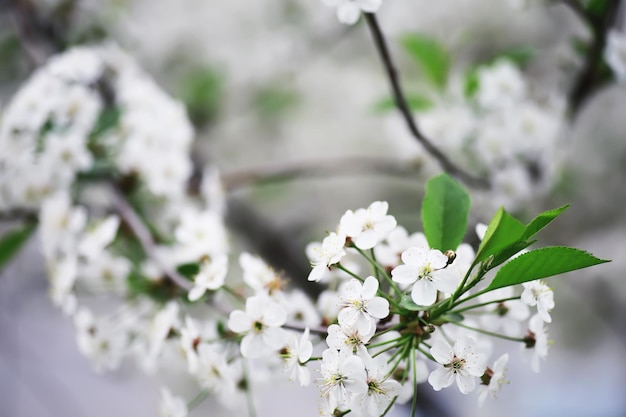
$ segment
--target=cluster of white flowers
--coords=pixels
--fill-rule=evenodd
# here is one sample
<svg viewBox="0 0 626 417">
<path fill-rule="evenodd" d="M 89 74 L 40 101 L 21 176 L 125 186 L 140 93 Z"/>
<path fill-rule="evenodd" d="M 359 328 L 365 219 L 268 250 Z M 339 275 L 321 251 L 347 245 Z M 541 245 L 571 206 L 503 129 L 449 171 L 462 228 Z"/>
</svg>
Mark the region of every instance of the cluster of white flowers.
<svg viewBox="0 0 626 417">
<path fill-rule="evenodd" d="M 239 269 L 231 264 L 229 237 L 223 218 L 225 207 L 216 172 L 205 170 L 199 194 L 190 195 L 186 190 L 192 167 L 189 152 L 193 132 L 181 105 L 167 96 L 118 48 L 107 46 L 75 49 L 54 58 L 38 71 L 7 107 L 0 128 L 0 200 L 4 209 L 38 208 L 42 246 L 50 278 L 52 301 L 75 320 L 78 349 L 93 361 L 97 370 L 112 370 L 131 358 L 147 373 L 169 367 L 180 370 L 227 408 L 240 408 L 250 386 L 267 385 L 267 378 L 278 376 L 304 386 L 312 382 L 310 362 L 319 361 L 317 383 L 322 395 L 321 415 L 349 412 L 357 416 L 380 416 L 396 403 L 409 401 L 418 383 L 429 382 L 436 391 L 456 383 L 465 395 L 480 386 L 479 403 L 496 394 L 505 382 L 507 354 L 500 356 L 491 368 L 486 365 L 493 349 L 485 333 L 518 342 L 531 356 L 534 371 L 547 353 L 548 342 L 546 329 L 554 303 L 552 290 L 542 281 L 525 282 L 517 295 L 513 286 L 489 292 L 481 285 L 474 250 L 466 243 L 445 252 L 431 247 L 423 233 L 409 234 L 389 212 L 388 202 L 374 201 L 369 207 L 346 211 L 333 233 L 306 248 L 312 268 L 307 280 L 329 284 L 315 302 L 300 291 L 286 289 L 286 280 L 260 258 L 245 252 L 238 257 Z M 527 175 L 536 152 L 545 151 L 543 138 L 556 134 L 558 117 L 546 116 L 530 98 L 520 71 L 504 60 L 481 70 L 470 127 L 455 133 L 455 140 L 472 145 L 485 165 L 504 170 L 517 163 Z M 163 416 L 185 417 L 189 410 L 183 399 L 164 388 L 159 413 Z M 381 1 L 336 1 L 341 19 L 351 21 L 360 11 L 375 12 Z M 89 304 L 91 294 L 112 294 L 121 305 L 106 314 L 96 314 L 97 308 Z M 506 147 L 493 138 L 508 135 Z M 513 121 L 507 117 L 515 107 L 517 116 Z M 108 116 L 110 126 L 99 125 Z M 78 174 L 97 174 L 95 179 Z M 470 310 L 472 319 L 462 317 Z"/>
<path fill-rule="evenodd" d="M 330 287 L 320 298 L 334 298 L 338 308 L 329 327 L 326 342 L 328 349 L 323 352 L 318 384 L 324 400 L 322 416 L 348 410 L 356 415 L 379 416 L 392 404 L 407 401 L 415 383 L 428 381 L 436 391 L 456 383 L 462 393 L 469 393 L 480 385 L 478 401 L 481 405 L 489 394 L 494 397 L 505 382 L 507 354 L 500 356 L 491 368 L 486 366 L 487 360 L 493 349 L 490 339 L 484 336 L 485 332 L 517 340 L 524 349 L 532 352 L 532 369 L 539 371 L 539 360 L 546 357 L 548 340 L 542 323 L 551 321 L 549 312 L 554 306 L 552 290 L 540 281 L 525 283 L 521 295 L 515 295 L 514 288 L 510 287 L 483 293 L 479 286 L 475 296 L 465 295 L 467 301 L 478 296 L 478 304 L 457 308 L 458 314 L 471 310 L 473 319 L 433 326 L 427 321 L 429 316 L 416 313 L 402 318 L 402 305 L 396 302 L 405 294 L 419 307 L 427 307 L 451 298 L 472 266 L 475 251 L 463 242 L 454 253 L 431 249 L 422 233 L 409 234 L 388 212 L 387 202 L 374 202 L 368 209 L 349 210 L 342 217 L 336 231 L 329 234 L 322 243 L 311 243 L 308 251 L 312 267 L 309 281 L 330 282 Z M 351 264 L 349 258 L 360 256 L 368 262 L 376 276 L 362 277 L 345 265 Z M 536 306 L 538 312 L 530 318 L 529 306 Z M 342 270 L 344 274 L 334 274 L 334 270 Z M 485 226 L 478 226 L 483 235 Z M 430 360 L 432 372 L 426 364 Z M 390 292 L 380 289 L 384 285 Z"/>
<path fill-rule="evenodd" d="M 419 113 L 418 120 L 424 133 L 435 140 L 445 152 L 468 171 L 478 173 L 490 179 L 492 187 L 479 202 L 492 209 L 502 206 L 514 209 L 547 192 L 556 184 L 559 178 L 560 157 L 559 148 L 562 128 L 565 122 L 565 99 L 556 95 L 546 95 L 534 90 L 520 69 L 511 61 L 502 57 L 494 62 L 478 68 L 475 75 L 476 90 L 467 96 L 465 80 L 454 79 L 449 82 L 449 91 L 433 98 L 434 106 Z M 416 149 L 413 138 L 407 138 L 406 128 L 394 117 L 389 124 L 390 136 L 411 144 L 414 153 Z"/>
</svg>

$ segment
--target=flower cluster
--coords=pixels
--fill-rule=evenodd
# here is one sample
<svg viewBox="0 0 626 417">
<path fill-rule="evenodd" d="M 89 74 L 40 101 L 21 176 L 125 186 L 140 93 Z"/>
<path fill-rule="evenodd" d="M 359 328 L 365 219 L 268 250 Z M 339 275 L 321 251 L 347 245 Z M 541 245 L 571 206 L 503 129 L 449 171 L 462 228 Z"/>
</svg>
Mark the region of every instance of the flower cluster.
<svg viewBox="0 0 626 417">
<path fill-rule="evenodd" d="M 286 278 L 258 256 L 245 252 L 233 257 L 224 220 L 225 205 L 216 171 L 204 170 L 199 188 L 188 187 L 192 169 L 189 148 L 193 131 L 181 105 L 170 98 L 124 54 L 112 45 L 74 49 L 50 60 L 9 103 L 0 130 L 0 182 L 1 210 L 37 209 L 42 251 L 48 268 L 52 301 L 74 319 L 78 349 L 93 361 L 96 370 L 111 370 L 132 359 L 144 372 L 177 371 L 196 383 L 202 397 L 211 394 L 225 407 L 234 409 L 254 401 L 241 401 L 277 377 L 306 387 L 314 379 L 321 392 L 321 415 L 382 416 L 395 404 L 411 400 L 415 410 L 417 384 L 427 381 L 437 391 L 455 384 L 464 395 L 479 388 L 479 403 L 496 394 L 506 381 L 506 352 L 488 366 L 493 347 L 487 335 L 515 342 L 530 354 L 532 368 L 537 371 L 548 352 L 548 338 L 544 323 L 552 322 L 553 292 L 541 278 L 605 262 L 581 251 L 560 246 L 527 251 L 534 235 L 560 214 L 566 207 L 543 213 L 525 226 L 501 208 L 488 226 L 479 227 L 480 245 L 477 249 L 463 243 L 469 214 L 469 195 L 461 185 L 445 174 L 428 181 L 422 211 L 423 233 L 410 233 L 389 213 L 389 203 L 377 200 L 366 208 L 345 211 L 333 233 L 307 247 L 311 268 L 307 281 L 329 284 L 314 301 L 300 290 L 288 288 Z M 499 64 L 490 70 L 500 75 L 481 74 L 481 89 L 475 99 L 485 109 L 519 107 L 527 92 L 511 68 Z M 193 406 L 164 387 L 159 415 L 184 417 Z M 345 18 L 355 6 L 369 13 L 381 2 L 335 1 Z M 103 315 L 92 294 L 120 304 Z"/>
</svg>

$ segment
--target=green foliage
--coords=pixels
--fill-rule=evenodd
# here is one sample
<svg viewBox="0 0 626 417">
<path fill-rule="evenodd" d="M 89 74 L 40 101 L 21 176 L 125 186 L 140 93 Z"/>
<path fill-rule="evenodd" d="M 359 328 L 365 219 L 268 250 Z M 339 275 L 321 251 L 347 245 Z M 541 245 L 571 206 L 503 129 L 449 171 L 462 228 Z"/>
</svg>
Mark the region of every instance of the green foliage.
<svg viewBox="0 0 626 417">
<path fill-rule="evenodd" d="M 201 127 L 209 123 L 214 120 L 218 113 L 220 103 L 223 97 L 223 83 L 221 75 L 213 69 L 209 67 L 201 67 L 189 71 L 183 78 L 180 87 L 180 95 L 187 108 L 188 114 L 194 125 Z"/>
<path fill-rule="evenodd" d="M 184 277 L 191 281 L 193 281 L 194 277 L 199 273 L 200 269 L 200 265 L 197 263 L 189 263 L 187 264 L 183 264 L 178 266 L 177 268 L 177 272 Z"/>
<path fill-rule="evenodd" d="M 165 303 L 180 294 L 180 289 L 171 281 L 169 279 L 163 278 L 157 281 L 150 280 L 137 271 L 132 271 L 127 278 L 127 284 L 131 294 L 134 295 L 143 295 L 148 297 L 159 303 Z"/>
<path fill-rule="evenodd" d="M 98 138 L 110 130 L 114 128 L 118 125 L 121 115 L 121 111 L 119 107 L 114 106 L 105 108 L 100 114 L 92 130 L 89 135 L 90 142 Z"/>
<path fill-rule="evenodd" d="M 441 90 L 445 89 L 448 81 L 448 77 L 450 69 L 450 58 L 448 52 L 432 38 L 423 35 L 415 34 L 402 36 L 401 44 L 407 52 L 419 67 L 426 79 L 435 87 Z"/>
<path fill-rule="evenodd" d="M 591 0 L 586 3 L 585 9 L 589 14 L 595 18 L 602 18 L 605 14 L 609 5 L 609 0 Z"/>
<path fill-rule="evenodd" d="M 410 294 L 404 294 L 401 299 L 399 303 L 399 306 L 404 309 L 410 311 L 424 311 L 429 309 L 433 306 L 421 306 L 414 303 L 412 299 Z"/>
<path fill-rule="evenodd" d="M 297 105 L 300 99 L 299 95 L 296 91 L 281 84 L 272 84 L 262 87 L 257 90 L 253 97 L 253 104 L 258 111 L 261 118 L 265 120 L 273 120 L 283 116 Z"/>
<path fill-rule="evenodd" d="M 523 224 L 508 213 L 502 208 L 500 208 L 489 224 L 477 253 L 475 263 L 481 262 L 490 256 L 494 256 L 500 252 L 519 242 L 526 229 Z"/>
<path fill-rule="evenodd" d="M 24 226 L 16 228 L 4 234 L 0 239 L 0 269 L 2 269 L 19 251 L 23 245 L 27 242 L 29 238 L 36 229 L 36 224 L 28 224 Z"/>
<path fill-rule="evenodd" d="M 517 257 L 506 264 L 500 269 L 491 283 L 488 287 L 488 290 L 492 290 L 548 277 L 608 262 L 610 261 L 600 259 L 582 250 L 566 247 L 547 247 L 528 252 Z"/>
<path fill-rule="evenodd" d="M 426 191 L 422 205 L 422 221 L 425 235 L 431 248 L 443 251 L 450 249 L 455 250 L 462 241 L 466 231 L 470 204 L 470 196 L 463 186 L 446 174 L 442 174 L 429 180 L 426 185 Z"/>
<path fill-rule="evenodd" d="M 526 240 L 533 236 L 545 227 L 566 210 L 570 206 L 568 204 L 561 207 L 543 212 L 537 216 L 527 225 L 525 230 L 521 239 Z"/>
<path fill-rule="evenodd" d="M 435 106 L 431 99 L 423 95 L 411 94 L 407 94 L 406 99 L 410 109 L 416 112 L 419 112 L 427 110 Z M 373 109 L 376 113 L 382 113 L 397 109 L 396 108 L 396 104 L 393 98 L 389 97 L 385 97 L 374 104 Z"/>
</svg>

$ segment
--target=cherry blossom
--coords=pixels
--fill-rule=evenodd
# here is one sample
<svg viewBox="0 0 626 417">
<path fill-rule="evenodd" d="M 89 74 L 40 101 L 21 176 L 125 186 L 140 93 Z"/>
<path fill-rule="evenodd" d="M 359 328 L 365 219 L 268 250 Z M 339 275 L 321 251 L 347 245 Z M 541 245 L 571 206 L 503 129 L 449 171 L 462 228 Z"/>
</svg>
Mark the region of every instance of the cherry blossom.
<svg viewBox="0 0 626 417">
<path fill-rule="evenodd" d="M 433 371 L 429 376 L 428 381 L 433 387 L 437 391 L 449 386 L 456 380 L 457 385 L 462 393 L 466 394 L 474 390 L 476 383 L 476 379 L 482 376 L 485 370 L 483 359 L 476 351 L 474 346 L 475 342 L 472 338 L 466 337 L 456 341 L 452 347 L 442 339 L 438 339 L 433 345 L 430 352 L 436 361 L 443 366 Z"/>
<path fill-rule="evenodd" d="M 343 327 L 350 327 L 355 326 L 361 335 L 371 334 L 375 331 L 376 323 L 376 319 L 381 319 L 386 317 L 389 313 L 389 303 L 386 299 L 376 296 L 379 286 L 378 280 L 371 275 L 361 284 L 358 280 L 354 279 L 350 280 L 342 289 L 340 296 L 340 304 L 342 308 L 339 312 L 338 316 L 339 324 Z"/>
</svg>

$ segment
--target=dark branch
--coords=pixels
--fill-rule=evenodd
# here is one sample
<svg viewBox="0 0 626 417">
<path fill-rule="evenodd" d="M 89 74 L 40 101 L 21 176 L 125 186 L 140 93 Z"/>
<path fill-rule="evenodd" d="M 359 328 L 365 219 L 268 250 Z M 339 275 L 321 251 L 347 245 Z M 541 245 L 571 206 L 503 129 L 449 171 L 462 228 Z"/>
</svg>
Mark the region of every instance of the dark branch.
<svg viewBox="0 0 626 417">
<path fill-rule="evenodd" d="M 164 264 L 159 258 L 156 253 L 156 246 L 149 230 L 135 211 L 124 195 L 117 187 L 113 186 L 112 189 L 115 200 L 115 206 L 121 218 L 129 227 L 138 240 L 147 256 L 157 264 L 171 281 L 180 287 L 189 291 L 192 287 L 191 283 L 181 275 Z"/>
<path fill-rule="evenodd" d="M 399 76 L 392 59 L 383 34 L 381 30 L 374 14 L 370 13 L 365 13 L 365 18 L 369 27 L 375 44 L 385 68 L 386 73 L 390 83 L 394 99 L 396 106 L 401 113 L 412 135 L 426 150 L 429 154 L 437 160 L 443 170 L 468 185 L 481 188 L 488 188 L 489 184 L 488 180 L 476 177 L 466 172 L 453 163 L 449 158 L 424 135 L 418 127 L 416 123 L 399 81 Z"/>
<path fill-rule="evenodd" d="M 419 172 L 421 167 L 419 161 L 404 161 L 394 158 L 362 157 L 350 157 L 338 159 L 303 161 L 271 166 L 254 168 L 247 170 L 222 174 L 222 180 L 226 190 L 232 190 L 244 187 L 286 181 L 303 178 L 349 176 L 359 174 L 377 174 L 403 178 L 414 178 L 415 174 Z"/>
<path fill-rule="evenodd" d="M 594 16 L 582 6 L 582 4 L 575 0 L 559 0 L 568 7 L 587 24 L 591 32 L 592 38 L 584 58 L 584 63 L 571 88 L 569 94 L 569 117 L 574 120 L 585 103 L 592 95 L 597 90 L 607 81 L 602 79 L 603 55 L 607 42 L 608 34 L 614 25 L 617 18 L 621 0 L 607 0 L 608 4 L 604 13 L 602 16 Z"/>
</svg>

